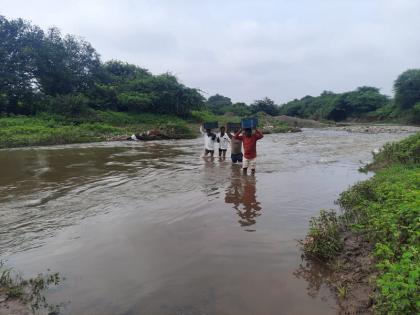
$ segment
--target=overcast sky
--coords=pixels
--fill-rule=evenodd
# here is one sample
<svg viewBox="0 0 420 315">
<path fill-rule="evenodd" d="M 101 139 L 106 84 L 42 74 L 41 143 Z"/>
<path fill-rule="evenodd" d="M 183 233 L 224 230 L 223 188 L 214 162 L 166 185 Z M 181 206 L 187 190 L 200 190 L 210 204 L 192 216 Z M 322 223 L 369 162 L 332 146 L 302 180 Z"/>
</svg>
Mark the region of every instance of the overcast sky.
<svg viewBox="0 0 420 315">
<path fill-rule="evenodd" d="M 420 68 L 420 0 L 253 0 L 156 0 L 152 1 L 128 0 L 71 0 L 0 0 L 0 14 L 10 18 L 20 17 L 29 20 L 45 29 L 51 26 L 57 26 L 65 33 L 80 35 L 92 44 L 102 56 L 102 60 L 118 59 L 139 65 L 156 74 L 169 71 L 175 74 L 186 85 L 202 89 L 207 97 L 216 93 L 231 97 L 233 101 L 249 102 L 267 96 L 280 103 L 308 95 L 318 95 L 324 90 L 339 92 L 351 90 L 363 85 L 378 86 L 384 94 L 392 95 L 392 84 L 399 74 L 409 68 Z"/>
</svg>

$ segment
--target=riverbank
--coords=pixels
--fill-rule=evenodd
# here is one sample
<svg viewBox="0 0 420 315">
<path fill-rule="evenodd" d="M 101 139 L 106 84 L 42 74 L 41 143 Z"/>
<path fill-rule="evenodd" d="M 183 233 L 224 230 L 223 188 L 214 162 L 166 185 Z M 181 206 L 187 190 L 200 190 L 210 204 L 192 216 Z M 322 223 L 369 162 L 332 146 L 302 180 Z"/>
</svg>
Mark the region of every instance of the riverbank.
<svg viewBox="0 0 420 315">
<path fill-rule="evenodd" d="M 195 135 L 187 121 L 175 116 L 148 114 L 131 114 L 107 111 L 96 111 L 85 117 L 77 117 L 79 118 L 43 114 L 36 116 L 20 116 L 0 118 L 0 148 L 45 145 L 93 142 L 111 140 L 115 138 L 128 137 L 135 133 L 139 133 L 158 128 L 167 134 L 172 138 L 193 138 Z"/>
<path fill-rule="evenodd" d="M 0 315 L 11 315 L 48 314 L 59 314 L 60 305 L 49 304 L 44 294 L 47 289 L 51 286 L 56 286 L 64 279 L 57 273 L 45 275 L 41 274 L 29 279 L 24 279 L 15 271 L 12 268 L 6 267 L 2 261 L 0 261 Z"/>
<path fill-rule="evenodd" d="M 375 154 L 373 162 L 365 167 L 364 170 L 375 170 L 376 174 L 369 180 L 358 183 L 340 195 L 338 202 L 343 211 L 340 215 L 323 211 L 320 216 L 312 219 L 310 223 L 310 230 L 306 239 L 302 242 L 305 255 L 309 260 L 321 261 L 323 266 L 327 266 L 329 273 L 325 280 L 336 294 L 344 314 L 360 313 L 399 314 L 414 314 L 420 312 L 420 245 L 419 231 L 420 205 L 420 132 L 397 143 L 391 143 L 384 146 L 379 153 Z"/>
<path fill-rule="evenodd" d="M 145 114 L 132 114 L 108 111 L 92 111 L 88 116 L 80 117 L 67 117 L 58 115 L 42 114 L 35 116 L 17 116 L 0 118 L 0 148 L 46 145 L 125 140 L 133 134 L 141 134 L 151 130 L 158 131 L 162 139 L 187 139 L 197 137 L 200 124 L 205 121 L 219 121 L 220 125 L 229 122 L 240 122 L 241 117 L 230 115 L 219 116 L 203 111 L 193 111 L 190 117 L 183 118 L 167 115 Z M 258 115 L 262 129 L 264 133 L 279 133 L 293 131 L 299 131 L 289 124 L 262 113 Z M 160 138 L 152 136 L 151 140 Z"/>
</svg>

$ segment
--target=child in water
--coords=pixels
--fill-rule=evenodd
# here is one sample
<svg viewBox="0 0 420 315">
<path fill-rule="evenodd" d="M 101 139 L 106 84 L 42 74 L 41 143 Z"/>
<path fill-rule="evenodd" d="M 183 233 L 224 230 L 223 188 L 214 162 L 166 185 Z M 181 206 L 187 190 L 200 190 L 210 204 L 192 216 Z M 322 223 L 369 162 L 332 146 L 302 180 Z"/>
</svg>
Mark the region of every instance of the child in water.
<svg viewBox="0 0 420 315">
<path fill-rule="evenodd" d="M 216 134 L 215 134 L 210 130 L 212 129 L 207 129 L 204 131 L 202 125 L 200 128 L 200 131 L 204 138 L 204 156 L 207 156 L 209 153 L 212 158 L 214 155 L 214 150 L 216 138 Z"/>
<path fill-rule="evenodd" d="M 226 156 L 226 152 L 228 148 L 230 143 L 230 139 L 228 135 L 228 134 L 225 133 L 225 127 L 223 126 L 221 127 L 220 128 L 220 132 L 217 136 L 217 141 L 219 144 L 219 157 L 221 157 L 225 158 Z"/>
<path fill-rule="evenodd" d="M 232 163 L 241 163 L 243 162 L 242 145 L 242 140 L 236 139 L 229 131 L 228 135 L 231 140 L 231 157 Z M 239 127 L 235 127 L 233 131 L 235 135 L 240 129 Z"/>
<path fill-rule="evenodd" d="M 251 128 L 245 128 L 243 132 L 241 128 L 234 136 L 235 139 L 242 140 L 244 149 L 243 169 L 243 173 L 247 175 L 248 168 L 251 168 L 251 173 L 255 175 L 256 163 L 256 156 L 257 158 L 256 145 L 257 141 L 263 138 L 263 134 L 257 129 L 255 129 L 255 133 L 253 133 Z"/>
</svg>

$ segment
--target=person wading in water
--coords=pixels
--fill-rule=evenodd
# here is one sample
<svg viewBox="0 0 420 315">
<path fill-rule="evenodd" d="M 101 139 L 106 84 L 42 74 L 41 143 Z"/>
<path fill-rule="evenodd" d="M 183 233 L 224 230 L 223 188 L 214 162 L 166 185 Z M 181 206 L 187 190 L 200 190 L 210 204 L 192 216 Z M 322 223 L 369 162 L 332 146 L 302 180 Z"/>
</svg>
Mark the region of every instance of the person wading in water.
<svg viewBox="0 0 420 315">
<path fill-rule="evenodd" d="M 243 162 L 242 145 L 242 140 L 236 139 L 229 131 L 228 135 L 231 140 L 231 157 L 232 163 L 241 163 Z M 240 129 L 239 127 L 235 127 L 233 131 L 235 135 Z"/>
<path fill-rule="evenodd" d="M 211 130 L 212 129 L 207 129 L 204 131 L 202 125 L 200 128 L 200 131 L 204 138 L 204 156 L 207 156 L 209 153 L 212 158 L 214 156 L 214 152 L 216 136 Z"/>
<path fill-rule="evenodd" d="M 263 134 L 256 128 L 254 134 L 251 128 L 245 128 L 244 130 L 240 129 L 234 136 L 234 138 L 243 142 L 244 152 L 244 156 L 242 168 L 243 168 L 243 172 L 246 176 L 248 168 L 250 168 L 252 174 L 255 174 L 257 153 L 256 148 L 257 141 L 263 138 Z"/>
</svg>

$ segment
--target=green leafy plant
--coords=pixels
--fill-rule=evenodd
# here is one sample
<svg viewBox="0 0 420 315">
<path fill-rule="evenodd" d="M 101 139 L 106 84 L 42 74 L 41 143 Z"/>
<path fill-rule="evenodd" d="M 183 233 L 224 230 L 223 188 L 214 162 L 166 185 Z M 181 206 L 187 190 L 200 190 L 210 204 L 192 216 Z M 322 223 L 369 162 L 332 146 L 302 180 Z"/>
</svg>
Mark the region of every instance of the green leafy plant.
<svg viewBox="0 0 420 315">
<path fill-rule="evenodd" d="M 60 305 L 52 305 L 48 303 L 44 294 L 45 290 L 52 285 L 59 285 L 62 280 L 65 280 L 58 273 L 48 274 L 39 274 L 35 277 L 26 280 L 11 268 L 6 267 L 3 261 L 0 261 L 0 294 L 4 294 L 7 299 L 18 299 L 22 301 L 22 303 L 29 303 L 34 314 L 38 310 L 43 309 L 47 309 L 49 314 L 59 314 Z"/>
<path fill-rule="evenodd" d="M 334 211 L 321 210 L 319 216 L 311 218 L 309 225 L 310 227 L 307 237 L 301 242 L 305 255 L 311 258 L 327 261 L 334 257 L 339 252 L 342 247 L 342 241 L 339 233 L 340 229 L 340 226 L 337 215 Z"/>
</svg>

